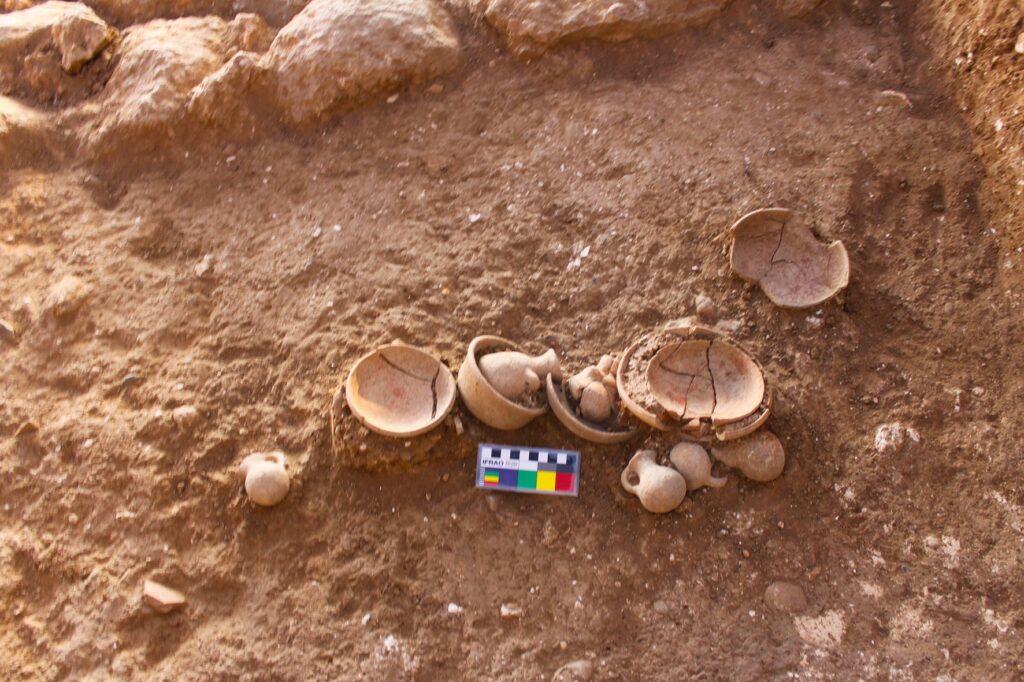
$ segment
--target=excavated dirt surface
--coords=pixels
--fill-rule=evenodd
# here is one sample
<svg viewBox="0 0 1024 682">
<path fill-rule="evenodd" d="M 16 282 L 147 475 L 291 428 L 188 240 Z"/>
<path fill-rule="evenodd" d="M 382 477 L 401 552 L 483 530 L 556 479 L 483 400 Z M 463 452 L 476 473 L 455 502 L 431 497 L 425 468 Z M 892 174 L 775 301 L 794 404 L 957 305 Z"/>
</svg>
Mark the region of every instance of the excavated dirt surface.
<svg viewBox="0 0 1024 682">
<path fill-rule="evenodd" d="M 434 95 L 422 89 L 344 116 L 320 131 L 270 135 L 253 144 L 193 153 L 136 175 L 66 166 L 7 171 L 0 181 L 0 317 L 30 320 L 16 345 L 0 342 L 0 679 L 538 680 L 575 659 L 591 659 L 598 680 L 762 679 L 1009 680 L 1024 676 L 1023 491 L 1021 487 L 1019 254 L 990 225 L 1003 207 L 984 205 L 986 173 L 919 21 L 895 1 L 860 10 L 828 6 L 800 22 L 733 7 L 708 29 L 647 41 L 569 46 L 528 64 L 515 60 L 484 31 L 467 40 L 468 62 Z M 653 517 L 619 487 L 619 473 L 637 447 L 651 445 L 667 456 L 671 439 L 646 435 L 627 445 L 598 447 L 577 440 L 549 416 L 514 434 L 488 431 L 458 405 L 464 435 L 447 423 L 427 463 L 371 472 L 346 467 L 331 451 L 331 400 L 349 364 L 375 346 L 397 338 L 431 350 L 456 369 L 471 337 L 487 333 L 559 351 L 573 367 L 628 346 L 642 331 L 692 313 L 697 293 L 711 297 L 718 319 L 740 323 L 733 336 L 764 365 L 777 397 L 769 426 L 787 447 L 787 471 L 771 484 L 749 484 L 730 471 L 726 488 L 693 493 L 677 513 Z M 825 240 L 844 240 L 853 274 L 843 301 L 800 312 L 780 310 L 728 272 L 726 228 L 747 211 L 773 204 L 800 210 Z M 474 448 L 481 441 L 580 448 L 583 456 L 579 499 L 484 494 L 473 488 Z M 273 509 L 254 509 L 246 500 L 236 466 L 251 451 L 283 449 L 294 473 L 288 498 Z M 41 307 L 50 286 L 71 273 L 92 287 L 80 311 L 62 322 L 21 310 Z M 141 605 L 147 577 L 186 592 L 186 608 L 163 616 Z M 800 585 L 809 604 L 797 615 L 769 609 L 764 590 L 779 579 Z M 876 430 L 894 422 L 916 431 L 898 448 L 876 449 Z M 182 404 L 198 408 L 199 420 L 177 425 L 168 415 Z M 501 604 L 520 605 L 522 618 L 502 619 Z M 27 419 L 37 420 L 40 432 L 14 437 Z M 200 278 L 194 269 L 209 253 L 213 270 Z"/>
</svg>

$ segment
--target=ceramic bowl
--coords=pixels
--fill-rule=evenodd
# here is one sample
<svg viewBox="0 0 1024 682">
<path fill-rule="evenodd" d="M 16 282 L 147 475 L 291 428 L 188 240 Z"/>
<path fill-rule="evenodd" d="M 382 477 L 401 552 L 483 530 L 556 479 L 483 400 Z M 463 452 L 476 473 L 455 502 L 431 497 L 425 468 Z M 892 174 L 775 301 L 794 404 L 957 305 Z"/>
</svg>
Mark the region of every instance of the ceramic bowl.
<svg viewBox="0 0 1024 682">
<path fill-rule="evenodd" d="M 522 427 L 548 410 L 547 402 L 535 407 L 526 406 L 512 401 L 503 396 L 489 384 L 481 372 L 477 362 L 482 353 L 507 350 L 522 351 L 513 342 L 496 336 L 478 336 L 470 342 L 466 357 L 458 372 L 458 390 L 466 406 L 475 417 L 488 426 L 502 430 L 514 430 Z"/>
<path fill-rule="evenodd" d="M 376 350 L 358 360 L 349 373 L 345 386 L 346 399 L 352 412 L 366 427 L 379 434 L 395 437 L 409 437 L 423 434 L 439 425 L 453 408 L 457 391 L 455 380 L 446 366 L 437 359 L 424 351 L 404 345 L 391 345 Z"/>
</svg>

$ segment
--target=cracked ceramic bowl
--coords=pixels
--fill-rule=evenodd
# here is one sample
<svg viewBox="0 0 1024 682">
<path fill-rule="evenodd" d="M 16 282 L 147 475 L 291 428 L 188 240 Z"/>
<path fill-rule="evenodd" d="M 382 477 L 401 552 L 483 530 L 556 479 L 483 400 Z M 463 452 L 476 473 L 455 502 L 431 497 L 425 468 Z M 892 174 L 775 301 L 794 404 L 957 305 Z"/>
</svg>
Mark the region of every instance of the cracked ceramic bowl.
<svg viewBox="0 0 1024 682">
<path fill-rule="evenodd" d="M 695 324 L 689 318 L 644 335 L 624 351 L 618 368 L 617 387 L 622 404 L 637 419 L 661 431 L 680 429 L 693 437 L 701 438 L 713 435 L 717 440 L 728 441 L 748 435 L 762 427 L 769 417 L 772 403 L 772 393 L 765 380 L 763 369 L 751 356 L 716 330 Z"/>
<path fill-rule="evenodd" d="M 715 424 L 726 424 L 740 420 L 753 413 L 763 400 L 765 388 L 764 378 L 759 368 L 747 354 L 723 340 L 692 339 L 666 345 L 660 349 L 650 361 L 646 373 L 649 388 L 654 398 L 674 420 L 685 421 L 709 419 Z"/>
<path fill-rule="evenodd" d="M 425 433 L 439 425 L 453 408 L 457 391 L 455 381 L 449 369 L 437 359 L 424 351 L 411 347 L 397 344 L 380 348 L 358 360 L 351 369 L 345 384 L 345 396 L 352 413 L 369 429 L 382 435 L 396 437 L 410 437 Z"/>
<path fill-rule="evenodd" d="M 547 412 L 548 404 L 543 398 L 544 391 L 539 391 L 537 396 L 539 400 L 538 405 L 526 405 L 512 401 L 500 394 L 486 379 L 481 372 L 478 363 L 479 356 L 489 352 L 508 351 L 521 351 L 513 342 L 496 336 L 478 336 L 470 342 L 466 357 L 458 372 L 458 390 L 466 406 L 477 419 L 491 427 L 502 430 L 512 430 L 520 428 L 539 416 Z"/>
<path fill-rule="evenodd" d="M 739 219 L 732 227 L 733 239 L 730 254 L 730 264 L 733 272 L 746 281 L 758 284 L 773 303 L 781 307 L 798 309 L 815 306 L 833 297 L 848 286 L 850 273 L 848 255 L 841 241 L 824 244 L 788 209 L 768 208 L 752 212 Z"/>
</svg>

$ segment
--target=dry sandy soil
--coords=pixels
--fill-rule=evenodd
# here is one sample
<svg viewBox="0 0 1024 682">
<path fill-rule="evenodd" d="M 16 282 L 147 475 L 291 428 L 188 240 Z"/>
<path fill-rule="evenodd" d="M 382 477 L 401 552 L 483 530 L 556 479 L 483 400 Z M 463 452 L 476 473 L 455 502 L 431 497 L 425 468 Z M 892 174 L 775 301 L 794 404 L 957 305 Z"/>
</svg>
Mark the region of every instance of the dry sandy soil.
<svg viewBox="0 0 1024 682">
<path fill-rule="evenodd" d="M 970 3 L 828 3 L 799 21 L 748 3 L 735 3 L 707 28 L 616 44 L 583 42 L 526 62 L 511 55 L 488 29 L 459 18 L 466 62 L 432 91 L 420 86 L 299 133 L 272 129 L 253 141 L 199 146 L 149 164 L 124 148 L 125 171 L 67 160 L 23 164 L 0 177 L 0 315 L 23 326 L 16 343 L 0 341 L 0 675 L 3 679 L 538 680 L 574 659 L 593 661 L 593 679 L 1009 680 L 1024 677 L 1024 489 L 1021 484 L 1021 262 L 1017 177 L 997 170 L 1020 165 L 1019 149 L 993 138 L 974 102 L 979 92 L 1017 89 L 985 106 L 1006 106 L 1005 130 L 1020 139 L 1018 30 L 1021 16 L 1003 13 L 982 41 Z M 571 437 L 550 415 L 511 435 L 490 431 L 457 406 L 466 434 L 445 425 L 423 461 L 370 470 L 331 447 L 331 399 L 354 358 L 395 338 L 431 350 L 456 369 L 472 336 L 488 332 L 560 353 L 571 370 L 629 345 L 641 332 L 692 313 L 697 293 L 713 299 L 716 319 L 739 322 L 733 335 L 763 363 L 778 396 L 770 427 L 787 447 L 787 471 L 771 484 L 751 484 L 732 471 L 726 488 L 697 492 L 672 515 L 648 515 L 617 483 L 630 454 L 645 443 L 666 453 L 672 441 L 646 433 L 625 446 L 595 446 Z M 748 210 L 774 204 L 801 211 L 823 237 L 845 241 L 854 271 L 845 298 L 806 312 L 782 311 L 727 270 L 728 226 Z M 584 453 L 579 499 L 483 494 L 473 488 L 475 445 L 482 441 L 572 447 Z M 283 449 L 293 470 L 292 491 L 275 509 L 252 507 L 236 470 L 246 453 Z M 1003 70 L 961 79 L 953 63 L 965 34 L 999 53 Z M 91 288 L 80 309 L 57 320 L 45 312 L 46 292 L 67 274 Z M 186 592 L 187 607 L 163 616 L 141 604 L 142 582 L 152 577 Z M 809 604 L 788 614 L 766 606 L 765 588 L 778 579 L 800 584 Z M 894 422 L 916 430 L 921 440 L 879 452 L 875 431 Z M 197 407 L 199 420 L 176 425 L 170 412 L 183 404 Z M 502 619 L 499 607 L 519 604 L 521 619 Z M 367 436 L 366 460 L 383 444 Z M 14 435 L 31 418 L 40 431 Z"/>
</svg>

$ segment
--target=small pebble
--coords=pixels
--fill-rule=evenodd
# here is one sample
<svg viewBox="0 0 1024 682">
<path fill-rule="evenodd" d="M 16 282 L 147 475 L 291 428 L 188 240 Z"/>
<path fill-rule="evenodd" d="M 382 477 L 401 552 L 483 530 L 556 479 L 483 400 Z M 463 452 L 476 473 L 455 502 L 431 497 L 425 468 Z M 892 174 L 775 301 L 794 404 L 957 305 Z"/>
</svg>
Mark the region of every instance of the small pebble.
<svg viewBox="0 0 1024 682">
<path fill-rule="evenodd" d="M 507 619 L 521 618 L 523 615 L 523 610 L 519 605 L 512 603 L 508 604 L 502 604 L 500 608 L 500 614 L 502 618 Z"/>
<path fill-rule="evenodd" d="M 20 437 L 32 433 L 38 432 L 40 427 L 35 420 L 28 420 L 21 424 L 15 433 L 15 437 Z"/>
<path fill-rule="evenodd" d="M 670 609 L 668 604 L 662 600 L 654 601 L 653 607 L 654 611 L 660 614 L 667 614 Z"/>
<path fill-rule="evenodd" d="M 485 500 L 487 505 L 491 512 L 497 512 L 499 505 L 499 501 L 497 495 L 490 494 L 492 495 L 486 495 Z"/>
<path fill-rule="evenodd" d="M 795 584 L 783 581 L 773 582 L 766 590 L 764 598 L 766 603 L 770 608 L 789 613 L 798 613 L 807 608 L 807 601 L 802 588 Z"/>
<path fill-rule="evenodd" d="M 210 276 L 213 272 L 213 258 L 212 254 L 206 254 L 198 264 L 194 268 L 194 273 L 196 277 L 202 279 Z"/>
<path fill-rule="evenodd" d="M 49 314 L 58 319 L 72 316 L 82 308 L 91 291 L 90 287 L 77 277 L 68 275 L 64 277 L 51 287 L 44 304 L 44 308 Z"/>
<path fill-rule="evenodd" d="M 456 603 L 453 602 L 448 604 L 447 609 L 447 613 L 454 615 L 463 613 L 464 609 Z"/>
<path fill-rule="evenodd" d="M 0 339 L 13 345 L 17 342 L 17 333 L 14 324 L 0 318 Z"/>
<path fill-rule="evenodd" d="M 552 682 L 588 682 L 593 678 L 594 672 L 594 666 L 592 662 L 582 658 L 581 660 L 573 661 L 564 665 L 558 669 L 552 678 Z M 562 646 L 563 649 L 567 647 Z"/>
<path fill-rule="evenodd" d="M 146 580 L 144 584 L 143 594 L 144 602 L 150 606 L 159 613 L 167 613 L 183 606 L 186 602 L 185 596 L 180 592 L 152 580 Z"/>
<path fill-rule="evenodd" d="M 733 319 L 727 319 L 725 320 L 720 320 L 716 323 L 715 327 L 719 330 L 726 333 L 735 333 L 741 330 L 743 325 L 742 321 Z"/>
<path fill-rule="evenodd" d="M 175 424 L 180 429 L 187 429 L 196 423 L 200 417 L 198 410 L 194 406 L 188 405 L 182 405 L 172 410 L 171 417 Z"/>
<path fill-rule="evenodd" d="M 697 316 L 707 320 L 714 319 L 717 315 L 717 310 L 711 298 L 701 293 L 695 297 L 695 309 Z"/>
</svg>

